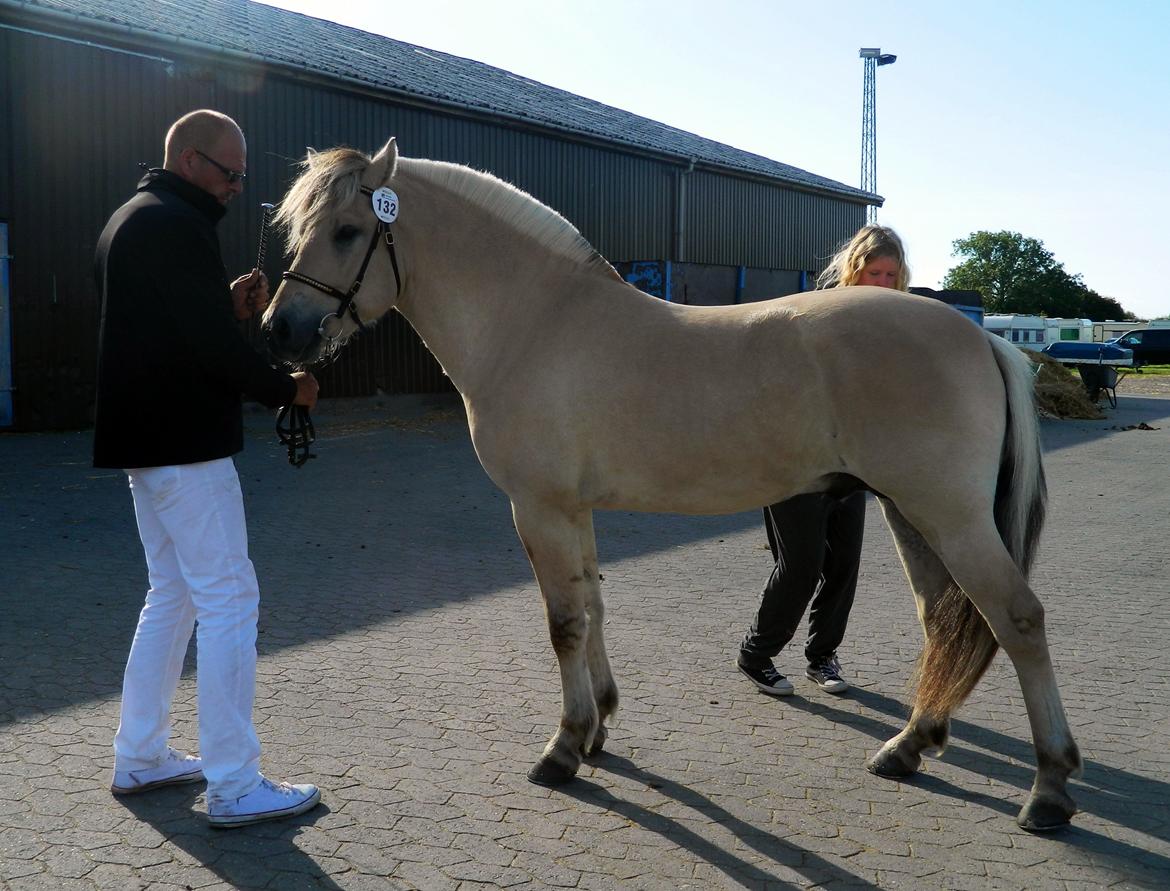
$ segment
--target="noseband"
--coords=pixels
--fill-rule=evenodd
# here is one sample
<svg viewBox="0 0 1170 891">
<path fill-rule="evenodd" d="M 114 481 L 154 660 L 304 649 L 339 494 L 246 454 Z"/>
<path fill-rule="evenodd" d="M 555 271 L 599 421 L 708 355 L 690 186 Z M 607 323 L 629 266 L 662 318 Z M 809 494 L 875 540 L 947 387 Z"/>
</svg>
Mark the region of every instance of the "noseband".
<svg viewBox="0 0 1170 891">
<path fill-rule="evenodd" d="M 384 243 L 389 254 L 394 274 L 397 290 L 401 292 L 401 282 L 393 235 L 389 223 L 380 218 L 375 229 L 357 276 L 346 292 L 301 273 L 291 270 L 285 271 L 281 279 L 290 279 L 307 285 L 338 300 L 340 304 L 337 310 L 324 316 L 319 324 L 318 333 L 328 340 L 335 340 L 340 334 L 340 326 L 336 334 L 329 334 L 326 330 L 326 326 L 330 319 L 336 318 L 339 322 L 347 311 L 360 330 L 364 332 L 366 328 L 359 316 L 353 301 L 361 286 L 370 261 L 380 240 Z M 362 185 L 361 192 L 368 196 L 374 196 L 374 190 Z"/>
</svg>

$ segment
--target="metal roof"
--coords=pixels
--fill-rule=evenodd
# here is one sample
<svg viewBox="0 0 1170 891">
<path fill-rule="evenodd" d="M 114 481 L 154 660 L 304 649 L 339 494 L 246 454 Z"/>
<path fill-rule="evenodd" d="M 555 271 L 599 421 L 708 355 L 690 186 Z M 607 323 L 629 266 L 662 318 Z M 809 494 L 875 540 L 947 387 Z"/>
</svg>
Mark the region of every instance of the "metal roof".
<svg viewBox="0 0 1170 891">
<path fill-rule="evenodd" d="M 780 183 L 868 203 L 880 203 L 881 198 L 871 193 L 479 62 L 362 31 L 339 24 L 244 0 L 0 0 L 0 10 L 18 10 L 30 17 L 61 22 L 64 15 L 73 27 L 96 37 L 100 33 L 140 39 L 165 47 L 167 42 L 221 52 L 421 100 L 431 104 L 477 113 L 688 161 L 712 168 L 775 180 Z"/>
</svg>

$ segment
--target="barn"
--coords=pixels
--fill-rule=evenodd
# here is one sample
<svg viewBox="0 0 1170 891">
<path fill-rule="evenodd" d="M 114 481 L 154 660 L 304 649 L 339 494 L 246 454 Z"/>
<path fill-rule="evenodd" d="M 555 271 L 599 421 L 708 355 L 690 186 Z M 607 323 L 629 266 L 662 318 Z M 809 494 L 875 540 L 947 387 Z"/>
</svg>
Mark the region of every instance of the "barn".
<svg viewBox="0 0 1170 891">
<path fill-rule="evenodd" d="M 662 299 L 693 303 L 732 303 L 799 291 L 821 268 L 834 247 L 864 223 L 868 205 L 882 201 L 877 195 L 476 62 L 245 0 L 0 0 L 0 72 L 5 126 L 0 135 L 0 428 L 26 430 L 80 428 L 92 423 L 99 306 L 91 273 L 95 242 L 109 214 L 131 195 L 144 165 L 162 164 L 162 137 L 172 120 L 195 107 L 217 108 L 239 121 L 250 142 L 248 189 L 219 227 L 226 265 L 233 276 L 253 266 L 262 201 L 279 201 L 307 147 L 349 145 L 373 152 L 395 134 L 402 154 L 464 163 L 508 179 L 565 215 L 629 280 Z M 441 391 L 451 386 L 404 319 L 393 314 L 319 375 L 324 396 Z M 264 270 L 275 281 L 287 260 L 274 248 Z"/>
</svg>

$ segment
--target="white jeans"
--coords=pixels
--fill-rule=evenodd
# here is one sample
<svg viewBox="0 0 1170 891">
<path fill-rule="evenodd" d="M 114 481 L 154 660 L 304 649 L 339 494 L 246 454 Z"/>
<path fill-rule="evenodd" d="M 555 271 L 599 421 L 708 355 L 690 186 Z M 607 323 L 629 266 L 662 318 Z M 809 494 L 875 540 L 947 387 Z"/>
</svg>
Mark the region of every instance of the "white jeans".
<svg viewBox="0 0 1170 891">
<path fill-rule="evenodd" d="M 260 746 L 252 721 L 256 666 L 256 641 L 259 593 L 255 571 L 247 553 L 247 535 L 240 482 L 230 457 L 203 463 L 127 470 L 140 536 L 147 560 L 149 586 L 125 670 L 120 725 L 114 740 L 115 770 L 138 770 L 156 766 L 166 757 L 171 726 L 170 711 L 188 643 L 197 619 L 197 687 L 200 748 L 209 801 L 239 798 L 258 787 Z"/>
</svg>

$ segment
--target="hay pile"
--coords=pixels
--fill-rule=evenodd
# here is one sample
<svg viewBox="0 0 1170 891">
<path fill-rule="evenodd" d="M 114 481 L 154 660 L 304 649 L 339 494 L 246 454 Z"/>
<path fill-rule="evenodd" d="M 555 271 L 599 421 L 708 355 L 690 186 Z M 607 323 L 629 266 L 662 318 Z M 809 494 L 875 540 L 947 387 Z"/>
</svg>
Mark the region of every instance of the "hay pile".
<svg viewBox="0 0 1170 891">
<path fill-rule="evenodd" d="M 1078 373 L 1044 354 L 1031 352 L 1028 357 L 1037 367 L 1035 377 L 1035 395 L 1038 409 L 1043 416 L 1065 419 L 1102 419 L 1106 416 L 1090 399 Z"/>
</svg>

